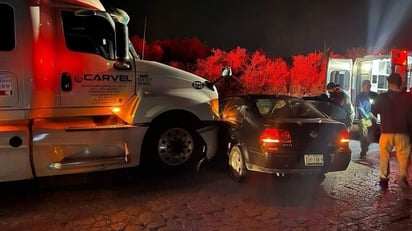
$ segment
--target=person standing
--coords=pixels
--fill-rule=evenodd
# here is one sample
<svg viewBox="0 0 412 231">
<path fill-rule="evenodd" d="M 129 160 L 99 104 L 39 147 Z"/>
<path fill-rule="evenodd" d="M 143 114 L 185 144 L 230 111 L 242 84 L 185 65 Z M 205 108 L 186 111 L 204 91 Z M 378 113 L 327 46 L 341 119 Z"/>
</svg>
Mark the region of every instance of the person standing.
<svg viewBox="0 0 412 231">
<path fill-rule="evenodd" d="M 362 91 L 357 95 L 356 100 L 356 107 L 358 111 L 359 123 L 359 136 L 361 148 L 361 151 L 359 156 L 361 160 L 366 159 L 366 155 L 373 136 L 373 126 L 376 125 L 376 118 L 371 111 L 372 105 L 376 99 L 378 95 L 376 92 L 370 91 L 371 85 L 370 80 L 362 80 Z"/>
<path fill-rule="evenodd" d="M 395 147 L 397 159 L 399 164 L 398 183 L 401 188 L 409 188 L 409 183 L 407 178 L 408 174 L 408 167 L 411 148 L 410 139 L 409 135 L 411 131 L 412 101 L 411 94 L 401 91 L 402 78 L 399 74 L 393 73 L 387 78 L 388 84 L 388 91 L 384 93 L 379 94 L 375 103 L 372 107 L 372 111 L 375 116 L 380 113 L 381 123 L 381 133 L 379 141 L 380 178 L 379 183 L 382 188 L 387 188 L 388 186 L 390 169 L 390 156 L 393 149 Z"/>
<path fill-rule="evenodd" d="M 349 130 L 352 125 L 354 121 L 355 113 L 354 107 L 352 103 L 348 94 L 344 91 L 339 86 L 332 82 L 328 83 L 326 88 L 330 98 L 334 103 L 343 107 L 347 114 L 348 115 L 345 124 Z"/>
</svg>

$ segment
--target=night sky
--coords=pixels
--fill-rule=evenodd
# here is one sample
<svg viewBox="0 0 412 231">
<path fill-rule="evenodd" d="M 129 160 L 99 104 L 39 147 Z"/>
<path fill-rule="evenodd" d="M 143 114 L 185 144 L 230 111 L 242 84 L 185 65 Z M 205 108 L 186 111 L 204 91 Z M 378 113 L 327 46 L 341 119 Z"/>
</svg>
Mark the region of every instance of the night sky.
<svg viewBox="0 0 412 231">
<path fill-rule="evenodd" d="M 146 17 L 146 38 L 148 42 L 173 38 L 197 38 L 203 43 L 212 48 L 218 48 L 228 51 L 238 46 L 246 49 L 251 52 L 261 50 L 269 56 L 282 57 L 324 50 L 325 45 L 337 53 L 344 53 L 349 49 L 356 47 L 374 50 L 388 49 L 392 47 L 412 49 L 412 12 L 412 1 L 408 0 L 257 0 L 253 1 L 247 0 L 142 0 L 137 1 L 115 0 L 101 0 L 107 8 L 112 7 L 122 8 L 130 15 L 129 32 L 131 36 L 136 35 L 143 38 Z"/>
</svg>

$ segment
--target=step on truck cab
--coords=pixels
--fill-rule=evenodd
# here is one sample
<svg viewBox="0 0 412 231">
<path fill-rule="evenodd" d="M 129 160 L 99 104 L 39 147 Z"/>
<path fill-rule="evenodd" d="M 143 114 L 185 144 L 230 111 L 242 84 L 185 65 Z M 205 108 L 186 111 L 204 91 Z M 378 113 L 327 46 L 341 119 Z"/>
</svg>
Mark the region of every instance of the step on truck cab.
<svg viewBox="0 0 412 231">
<path fill-rule="evenodd" d="M 89 172 L 130 167 L 153 162 L 158 170 L 193 167 L 201 160 L 212 158 L 217 150 L 218 94 L 215 86 L 199 76 L 159 63 L 139 59 L 128 39 L 128 14 L 119 9 L 108 10 L 97 0 L 0 0 L 0 8 L 2 35 L 0 39 L 0 182 L 28 179 L 38 177 Z"/>
</svg>

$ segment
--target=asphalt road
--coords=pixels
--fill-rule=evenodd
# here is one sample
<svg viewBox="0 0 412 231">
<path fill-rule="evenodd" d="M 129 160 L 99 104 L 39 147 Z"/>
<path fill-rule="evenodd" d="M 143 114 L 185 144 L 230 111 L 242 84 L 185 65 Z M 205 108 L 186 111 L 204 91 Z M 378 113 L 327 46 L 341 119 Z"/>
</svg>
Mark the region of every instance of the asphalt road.
<svg viewBox="0 0 412 231">
<path fill-rule="evenodd" d="M 395 181 L 397 172 L 396 156 L 391 161 L 391 181 L 387 190 L 382 190 L 378 184 L 379 168 L 377 144 L 372 144 L 367 163 L 358 163 L 359 141 L 350 141 L 353 152 L 353 160 L 346 171 L 326 174 L 325 180 L 320 184 L 305 178 L 277 178 L 260 174 L 253 175 L 243 185 L 232 181 L 226 172 L 213 163 L 203 168 L 201 172 L 194 174 L 184 174 L 169 176 L 149 175 L 139 169 L 116 171 L 75 176 L 46 178 L 36 181 L 5 183 L 0 184 L 0 230 L 128 230 L 154 230 L 158 231 L 179 230 L 333 230 L 412 230 L 412 189 L 401 190 Z M 408 178 L 412 181 L 412 173 Z"/>
</svg>

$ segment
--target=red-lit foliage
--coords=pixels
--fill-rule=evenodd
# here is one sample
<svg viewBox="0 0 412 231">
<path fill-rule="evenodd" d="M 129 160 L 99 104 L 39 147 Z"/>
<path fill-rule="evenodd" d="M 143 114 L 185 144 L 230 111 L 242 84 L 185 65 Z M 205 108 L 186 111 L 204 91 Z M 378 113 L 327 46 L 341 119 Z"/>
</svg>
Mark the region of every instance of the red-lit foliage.
<svg viewBox="0 0 412 231">
<path fill-rule="evenodd" d="M 143 59 L 162 62 L 188 71 L 192 72 L 196 69 L 192 65 L 196 63 L 197 59 L 203 59 L 208 57 L 211 53 L 211 49 L 205 45 L 201 43 L 199 39 L 195 38 L 173 39 L 169 39 L 161 41 L 159 40 L 149 43 L 141 38 L 137 36 L 131 37 L 131 41 L 136 51 L 140 56 Z M 144 49 L 142 48 L 144 43 Z"/>
<path fill-rule="evenodd" d="M 199 39 L 195 38 L 189 38 L 179 39 L 175 38 L 161 41 L 160 40 L 152 42 L 152 46 L 158 46 L 162 48 L 164 52 L 161 61 L 167 63 L 174 61 L 184 63 L 196 63 L 198 58 L 206 58 L 210 53 L 211 49 L 205 45 L 201 43 Z"/>
<path fill-rule="evenodd" d="M 313 95 L 318 95 L 325 91 L 325 72 L 326 58 L 323 53 L 318 53 L 314 52 L 309 54 L 306 56 L 301 55 L 293 56 L 293 65 L 290 71 L 291 77 L 289 93 L 292 95 L 300 96 Z"/>
<path fill-rule="evenodd" d="M 219 49 L 212 49 L 212 55 L 204 59 L 198 59 L 197 63 L 197 67 L 194 71 L 194 73 L 207 79 L 211 81 L 215 80 L 221 76 L 221 70 L 223 66 L 228 65 L 225 57 L 227 53 Z"/>
<path fill-rule="evenodd" d="M 252 54 L 248 65 L 246 65 L 245 70 L 241 79 L 248 93 L 260 93 L 283 94 L 287 94 L 287 87 L 289 80 L 289 72 L 286 64 L 281 58 L 275 59 L 270 59 L 260 52 L 256 50 L 256 52 Z"/>
<path fill-rule="evenodd" d="M 131 43 L 132 43 L 136 51 L 141 57 L 143 59 L 151 60 L 156 61 L 161 61 L 164 52 L 162 47 L 158 45 L 151 45 L 149 44 L 141 38 L 137 36 L 133 36 L 131 39 Z M 143 43 L 144 45 L 144 53 L 143 50 Z"/>
<path fill-rule="evenodd" d="M 260 51 L 256 51 L 251 54 L 246 49 L 239 47 L 228 52 L 220 49 L 210 49 L 196 38 L 172 39 L 154 41 L 150 44 L 144 43 L 141 38 L 134 36 L 131 40 L 137 52 L 141 55 L 143 54 L 143 44 L 145 44 L 144 53 L 144 59 L 158 61 L 194 73 L 207 79 L 212 82 L 221 76 L 221 71 L 224 66 L 230 66 L 234 77 L 230 80 L 220 81 L 217 85 L 220 96 L 243 93 L 257 93 L 284 94 L 297 96 L 318 95 L 325 92 L 325 81 L 327 54 L 320 52 L 315 52 L 304 55 L 292 55 L 292 64 L 290 68 L 283 58 L 270 58 Z M 365 49 L 361 48 L 352 48 L 344 55 L 342 55 L 327 51 L 329 57 L 340 58 L 354 58 L 366 55 Z"/>
<path fill-rule="evenodd" d="M 247 53 L 246 49 L 238 47 L 230 52 L 226 52 L 218 49 L 213 49 L 211 55 L 205 59 L 198 59 L 196 67 L 194 73 L 207 79 L 213 81 L 221 77 L 221 71 L 224 66 L 230 66 L 232 69 L 232 73 L 234 78 L 218 82 L 216 85 L 218 89 L 221 96 L 244 93 L 244 87 L 241 81 L 242 77 L 250 59 Z"/>
<path fill-rule="evenodd" d="M 243 48 L 238 47 L 228 53 L 218 49 L 212 50 L 212 55 L 205 59 L 199 59 L 197 63 L 197 68 L 195 73 L 208 79 L 213 81 L 220 77 L 222 68 L 227 65 L 231 67 L 233 76 L 235 79 L 224 81 L 217 84 L 219 90 L 223 95 L 246 93 L 262 93 L 283 94 L 287 94 L 287 87 L 289 80 L 289 72 L 286 63 L 280 58 L 274 59 L 270 59 L 260 52 L 257 51 L 251 55 Z"/>
</svg>

